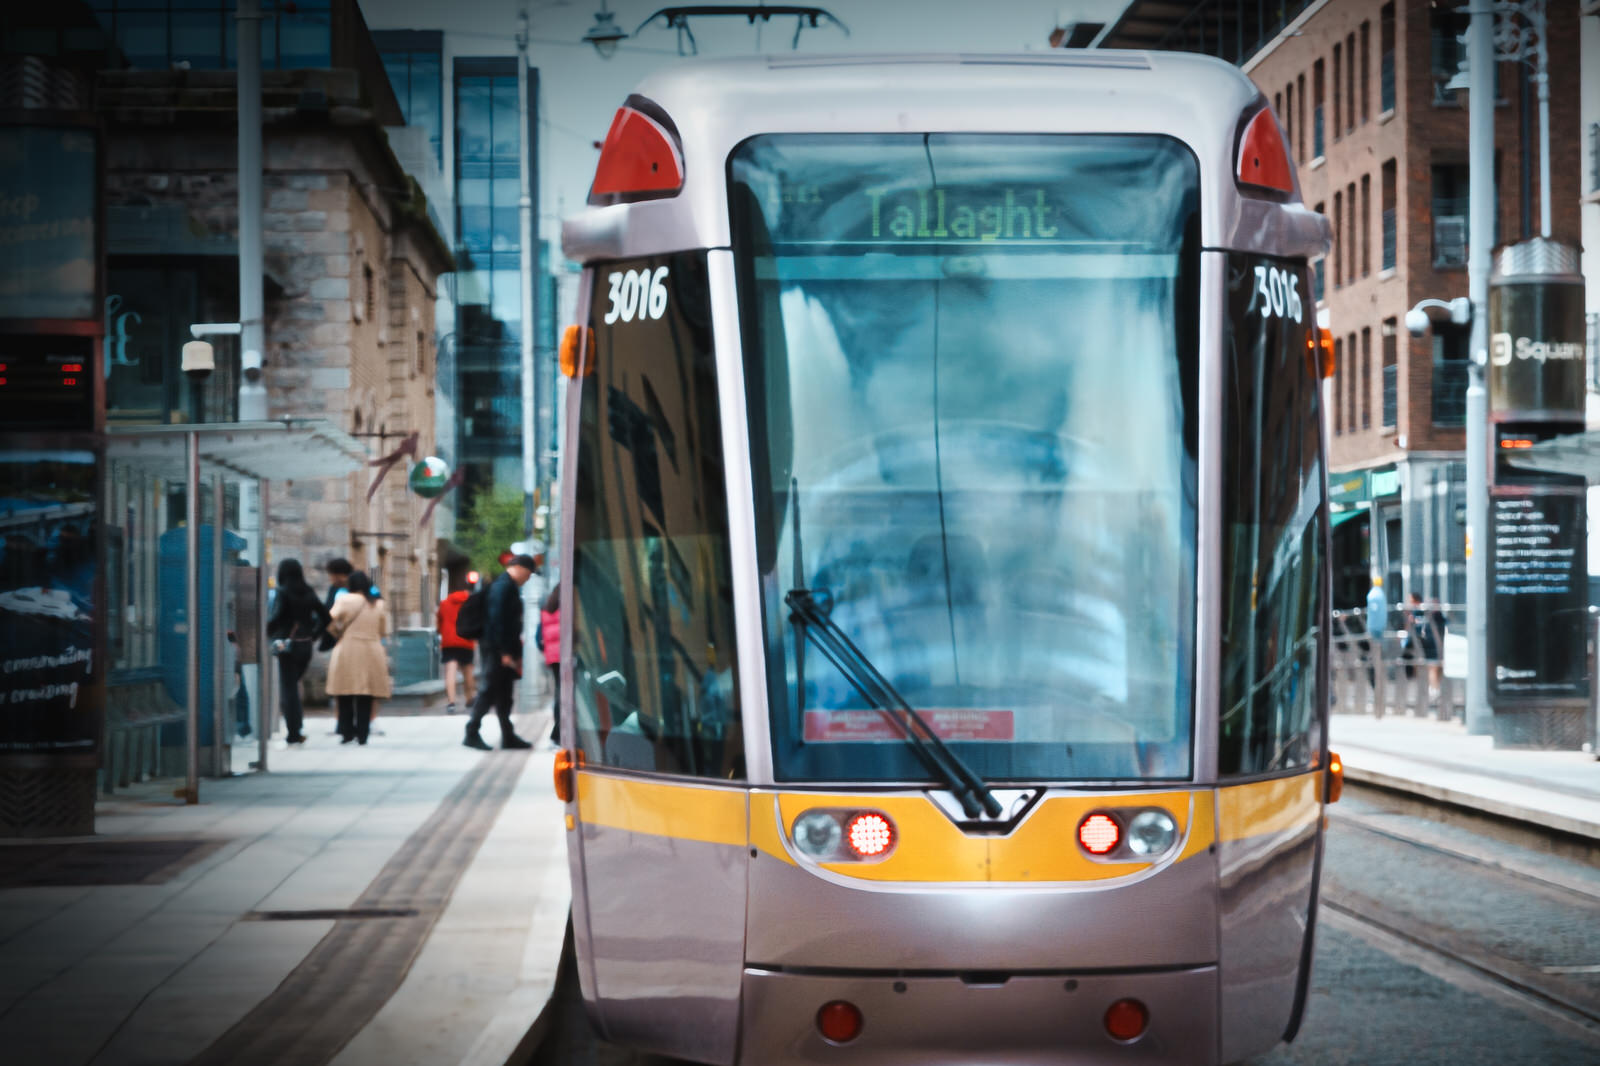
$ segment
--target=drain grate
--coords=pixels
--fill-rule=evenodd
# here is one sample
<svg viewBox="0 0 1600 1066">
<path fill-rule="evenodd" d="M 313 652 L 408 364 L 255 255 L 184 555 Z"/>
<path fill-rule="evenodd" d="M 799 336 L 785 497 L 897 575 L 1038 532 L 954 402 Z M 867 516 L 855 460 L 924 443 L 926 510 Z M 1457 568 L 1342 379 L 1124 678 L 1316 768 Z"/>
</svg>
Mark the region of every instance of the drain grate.
<svg viewBox="0 0 1600 1066">
<path fill-rule="evenodd" d="M 415 908 L 396 908 L 371 907 L 367 908 L 346 908 L 291 910 L 250 911 L 242 917 L 247 921 L 291 921 L 410 918 L 418 916 L 419 911 Z"/>
<path fill-rule="evenodd" d="M 79 841 L 63 843 L 21 843 L 0 845 L 0 888 L 39 887 L 74 887 L 165 883 L 184 868 L 223 844 L 215 840 L 124 839 Z"/>
</svg>

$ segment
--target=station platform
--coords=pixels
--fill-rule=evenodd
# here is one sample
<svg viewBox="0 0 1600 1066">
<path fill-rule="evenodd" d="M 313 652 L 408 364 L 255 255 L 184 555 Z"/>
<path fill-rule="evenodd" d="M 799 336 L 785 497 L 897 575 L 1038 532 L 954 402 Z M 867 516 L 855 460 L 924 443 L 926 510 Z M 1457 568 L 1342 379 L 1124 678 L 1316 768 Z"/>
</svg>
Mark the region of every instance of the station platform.
<svg viewBox="0 0 1600 1066">
<path fill-rule="evenodd" d="M 1344 759 L 1347 779 L 1564 834 L 1600 844 L 1600 760 L 1587 752 L 1496 749 L 1490 736 L 1468 734 L 1460 723 L 1393 715 L 1378 719 L 1366 715 L 1334 714 L 1330 724 L 1330 747 Z"/>
<path fill-rule="evenodd" d="M 555 987 L 570 896 L 561 808 L 551 788 L 551 751 L 465 749 L 462 715 L 383 715 L 368 745 L 340 745 L 328 717 L 308 717 L 304 747 L 273 743 L 271 773 L 202 781 L 200 805 L 186 806 L 173 798 L 170 779 L 127 790 L 101 802 L 94 839 L 8 842 L 0 847 L 0 1046 L 6 1063 L 114 1066 L 189 1064 L 498 1065 L 526 1055 L 535 1036 L 529 1030 Z M 548 732 L 548 714 L 519 715 L 516 729 L 530 740 Z M 482 735 L 497 744 L 499 728 L 491 719 Z"/>
</svg>

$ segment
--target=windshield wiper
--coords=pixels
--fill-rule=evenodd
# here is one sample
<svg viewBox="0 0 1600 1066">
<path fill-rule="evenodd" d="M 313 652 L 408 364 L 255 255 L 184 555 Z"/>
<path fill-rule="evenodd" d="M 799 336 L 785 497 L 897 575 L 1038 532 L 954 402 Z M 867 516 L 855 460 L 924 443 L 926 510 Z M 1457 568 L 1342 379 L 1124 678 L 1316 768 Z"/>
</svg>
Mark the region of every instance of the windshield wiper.
<svg viewBox="0 0 1600 1066">
<path fill-rule="evenodd" d="M 804 710 L 803 654 L 806 640 L 811 640 L 868 702 L 892 721 L 931 771 L 945 780 L 968 818 L 977 818 L 982 813 L 997 819 L 1003 810 L 984 780 L 953 753 L 831 617 L 831 604 L 814 590 L 803 587 L 798 490 L 797 481 L 791 480 L 791 499 L 794 510 L 794 585 L 784 598 L 791 611 L 790 621 L 798 633 L 797 652 L 801 706 Z"/>
<path fill-rule="evenodd" d="M 1003 809 L 984 781 L 953 752 L 830 617 L 815 591 L 805 588 L 793 588 L 784 599 L 793 612 L 791 619 L 869 702 L 893 721 L 930 769 L 945 780 L 968 817 L 975 818 L 984 812 L 991 818 L 999 817 Z"/>
</svg>

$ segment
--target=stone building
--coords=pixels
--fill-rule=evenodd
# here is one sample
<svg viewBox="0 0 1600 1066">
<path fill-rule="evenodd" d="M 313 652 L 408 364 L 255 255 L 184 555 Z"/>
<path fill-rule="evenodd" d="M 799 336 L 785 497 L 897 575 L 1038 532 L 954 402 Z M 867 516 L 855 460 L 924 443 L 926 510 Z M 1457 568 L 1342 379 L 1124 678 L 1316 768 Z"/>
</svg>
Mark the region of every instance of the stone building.
<svg viewBox="0 0 1600 1066">
<path fill-rule="evenodd" d="M 1099 46 L 1202 51 L 1240 65 L 1272 103 L 1289 141 L 1306 203 L 1329 217 L 1335 235 L 1332 253 L 1313 265 L 1320 320 L 1334 334 L 1338 369 L 1325 395 L 1335 542 L 1335 607 L 1356 606 L 1367 589 L 1369 572 L 1384 574 L 1393 600 L 1412 592 L 1450 604 L 1465 603 L 1465 406 L 1469 329 L 1440 328 L 1420 340 L 1404 330 L 1404 313 L 1420 300 L 1468 295 L 1468 93 L 1450 87 L 1465 53 L 1466 5 L 1444 0 L 1298 0 L 1259 6 L 1214 0 L 1181 5 L 1135 0 L 1098 42 Z M 1496 72 L 1496 247 L 1538 234 L 1538 108 L 1526 66 L 1499 62 Z M 1553 237 L 1576 246 L 1580 237 L 1579 0 L 1549 0 Z"/>
<path fill-rule="evenodd" d="M 380 66 L 370 68 L 267 71 L 264 77 L 264 231 L 269 417 L 325 421 L 365 442 L 374 459 L 393 453 L 415 434 L 414 454 L 397 462 L 369 503 L 366 492 L 374 472 L 294 483 L 276 493 L 272 502 L 271 557 L 299 557 L 309 570 L 332 556 L 345 556 L 374 575 L 400 627 L 423 625 L 430 618 L 440 571 L 436 541 L 418 522 L 424 504 L 405 489 L 409 463 L 434 448 L 435 300 L 438 280 L 453 264 L 418 186 L 397 161 L 382 127 L 403 122 Z M 237 349 L 219 347 L 219 369 L 197 397 L 177 373 L 177 357 L 189 323 L 237 319 L 235 102 L 232 71 L 125 71 L 102 74 L 98 104 L 106 123 L 108 243 L 108 418 L 112 424 L 233 420 L 237 393 Z"/>
</svg>

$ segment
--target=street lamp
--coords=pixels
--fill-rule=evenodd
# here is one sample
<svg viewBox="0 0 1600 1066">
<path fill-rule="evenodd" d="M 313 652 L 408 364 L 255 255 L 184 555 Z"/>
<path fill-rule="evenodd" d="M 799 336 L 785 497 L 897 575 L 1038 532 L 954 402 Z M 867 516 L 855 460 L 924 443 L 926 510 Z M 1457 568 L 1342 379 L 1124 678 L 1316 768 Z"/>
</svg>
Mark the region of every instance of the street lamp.
<svg viewBox="0 0 1600 1066">
<path fill-rule="evenodd" d="M 601 59 L 608 59 L 614 55 L 621 41 L 629 36 L 614 23 L 615 15 L 607 10 L 605 0 L 601 1 L 601 8 L 596 14 L 595 24 L 584 34 L 583 40 L 593 46 Z"/>
</svg>

